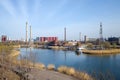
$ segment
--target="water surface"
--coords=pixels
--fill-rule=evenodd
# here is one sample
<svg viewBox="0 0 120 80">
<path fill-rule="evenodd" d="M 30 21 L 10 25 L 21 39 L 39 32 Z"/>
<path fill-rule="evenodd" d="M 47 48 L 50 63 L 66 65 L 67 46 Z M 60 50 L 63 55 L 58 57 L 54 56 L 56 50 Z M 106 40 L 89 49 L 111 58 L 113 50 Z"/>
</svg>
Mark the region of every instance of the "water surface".
<svg viewBox="0 0 120 80">
<path fill-rule="evenodd" d="M 108 55 L 101 56 L 99 55 L 93 55 L 81 54 L 83 53 L 79 54 L 76 54 L 76 52 L 72 51 L 53 50 L 43 49 L 33 49 L 27 48 L 29 49 L 23 48 L 21 48 L 20 51 L 21 51 L 21 55 L 24 56 L 30 57 L 30 56 L 34 57 L 34 59 L 30 58 L 31 59 L 37 62 L 43 63 L 47 66 L 49 64 L 53 64 L 57 67 L 56 68 L 62 65 L 65 65 L 69 67 L 73 67 L 77 70 L 83 71 L 88 73 L 90 74 L 94 72 L 103 73 L 109 73 L 113 75 L 116 80 L 120 80 L 120 54 Z"/>
</svg>

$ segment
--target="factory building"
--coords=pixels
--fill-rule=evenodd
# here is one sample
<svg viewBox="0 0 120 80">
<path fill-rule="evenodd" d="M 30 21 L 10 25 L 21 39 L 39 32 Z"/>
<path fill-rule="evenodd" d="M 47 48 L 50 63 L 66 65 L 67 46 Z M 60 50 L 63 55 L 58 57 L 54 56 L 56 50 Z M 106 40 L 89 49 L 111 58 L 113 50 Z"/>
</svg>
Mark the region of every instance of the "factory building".
<svg viewBox="0 0 120 80">
<path fill-rule="evenodd" d="M 58 37 L 37 37 L 36 40 L 38 42 L 46 42 L 57 41 L 58 39 Z"/>
<path fill-rule="evenodd" d="M 1 42 L 7 42 L 7 36 L 6 35 L 2 35 L 1 40 Z"/>
<path fill-rule="evenodd" d="M 109 37 L 108 40 L 111 44 L 116 43 L 116 44 L 120 44 L 120 37 Z"/>
</svg>

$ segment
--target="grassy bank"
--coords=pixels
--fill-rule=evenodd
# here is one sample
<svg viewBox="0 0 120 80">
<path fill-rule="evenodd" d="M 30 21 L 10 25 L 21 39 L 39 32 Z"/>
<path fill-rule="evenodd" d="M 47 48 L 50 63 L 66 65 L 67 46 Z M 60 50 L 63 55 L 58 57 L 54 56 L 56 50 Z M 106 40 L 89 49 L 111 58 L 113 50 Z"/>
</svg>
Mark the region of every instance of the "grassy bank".
<svg viewBox="0 0 120 80">
<path fill-rule="evenodd" d="M 15 73 L 11 68 L 13 65 L 11 62 L 13 60 L 13 56 L 14 56 L 15 56 L 16 53 L 15 50 L 14 52 L 13 49 L 13 45 L 5 44 L 0 43 L 0 80 L 20 80 L 20 76 Z M 15 52 L 13 53 L 15 53 L 14 55 L 11 53 Z M 18 53 L 17 54 L 18 56 Z"/>
<path fill-rule="evenodd" d="M 50 64 L 47 66 L 45 66 L 45 65 L 41 63 L 37 63 L 29 61 L 28 59 L 27 63 L 25 59 L 21 59 L 23 60 L 19 60 L 15 61 L 14 59 L 14 64 L 25 68 L 29 68 L 33 69 L 44 70 L 44 69 L 50 71 L 48 70 L 56 71 L 60 73 L 66 74 L 67 75 L 72 76 L 78 79 L 83 80 L 93 80 L 93 78 L 91 76 L 84 72 L 80 72 L 78 71 L 73 68 L 64 66 L 61 66 L 56 69 L 55 65 L 54 64 Z M 10 56 L 13 57 L 17 55 L 19 55 L 19 52 L 17 51 L 13 51 L 13 54 Z"/>
<path fill-rule="evenodd" d="M 73 76 L 79 79 L 80 80 L 94 80 L 91 76 L 84 72 L 77 71 L 73 68 L 71 67 L 61 66 L 59 67 L 58 67 L 57 71 L 65 74 Z"/>
<path fill-rule="evenodd" d="M 34 59 L 33 60 L 33 62 L 28 60 L 27 58 L 22 58 L 19 60 L 17 60 L 17 56 L 18 56 L 20 52 L 16 50 L 14 50 L 14 46 L 10 45 L 9 46 L 7 45 L 0 45 L 0 58 L 1 56 L 0 60 L 2 68 L 0 68 L 0 75 L 1 73 L 0 79 L 5 79 L 3 78 L 10 80 L 19 80 L 24 77 L 25 77 L 25 74 L 28 73 L 29 73 L 30 69 L 33 69 L 44 70 L 44 69 L 49 71 L 50 70 L 55 71 L 71 76 L 75 77 L 82 80 L 92 80 L 92 76 L 91 78 L 87 73 L 81 72 L 76 71 L 74 68 L 66 67 L 64 69 L 61 67 L 60 66 L 57 70 L 55 67 L 55 65 L 51 64 L 47 66 L 43 65 L 45 64 L 40 63 L 36 63 L 34 60 Z M 33 57 L 32 58 L 35 58 Z"/>
<path fill-rule="evenodd" d="M 110 49 L 106 50 L 82 50 L 83 53 L 90 54 L 94 54 L 98 55 L 105 54 L 116 54 L 120 53 L 120 49 Z"/>
<path fill-rule="evenodd" d="M 4 77 L 3 75 L 7 75 L 6 76 L 6 78 L 9 80 L 8 74 L 9 73 L 6 73 L 5 71 L 10 71 L 10 74 L 13 74 L 9 76 L 13 76 L 14 78 L 14 75 L 16 79 L 17 78 L 16 80 L 20 80 L 21 77 L 24 77 L 25 74 L 30 73 L 28 72 L 32 69 L 36 69 L 41 71 L 42 69 L 43 71 L 46 70 L 48 74 L 49 73 L 51 73 L 48 71 L 52 70 L 54 72 L 56 71 L 63 74 L 67 75 L 72 76 L 80 80 L 95 80 L 95 79 L 85 72 L 78 71 L 73 68 L 65 66 L 61 66 L 56 69 L 55 65 L 54 64 L 50 64 L 47 66 L 43 65 L 45 64 L 40 63 L 36 63 L 34 60 L 35 59 L 34 54 L 32 58 L 32 54 L 31 56 L 31 60 L 33 58 L 33 60 L 34 61 L 31 61 L 26 58 L 24 58 L 24 55 L 20 60 L 16 59 L 20 52 L 16 50 L 14 50 L 13 46 L 6 47 L 8 46 L 4 45 L 0 47 L 1 52 L 0 55 L 1 59 L 0 57 L 1 64 L 5 66 L 2 68 L 1 69 L 0 74 L 2 74 L 3 77 L 1 78 L 5 78 Z M 16 69 L 20 71 L 20 74 L 18 71 L 17 74 L 14 72 Z M 106 55 L 107 53 L 110 50 L 106 50 Z M 117 50 L 113 50 L 117 52 L 119 50 L 115 49 Z M 93 53 L 96 54 L 96 53 L 97 52 L 90 52 Z M 3 74 L 2 73 L 3 70 L 5 73 Z M 10 80 L 14 80 L 15 79 L 11 79 L 10 77 Z M 89 49 L 88 51 L 89 53 L 90 51 Z M 9 67 L 13 67 L 12 69 Z M 98 54 L 99 54 L 101 53 L 97 53 Z M 15 69 L 14 71 L 12 70 Z M 87 52 L 87 50 L 85 51 Z M 95 51 L 94 49 L 93 51 Z M 2 59 L 3 57 L 3 61 Z M 98 80 L 97 78 L 96 80 Z"/>
</svg>

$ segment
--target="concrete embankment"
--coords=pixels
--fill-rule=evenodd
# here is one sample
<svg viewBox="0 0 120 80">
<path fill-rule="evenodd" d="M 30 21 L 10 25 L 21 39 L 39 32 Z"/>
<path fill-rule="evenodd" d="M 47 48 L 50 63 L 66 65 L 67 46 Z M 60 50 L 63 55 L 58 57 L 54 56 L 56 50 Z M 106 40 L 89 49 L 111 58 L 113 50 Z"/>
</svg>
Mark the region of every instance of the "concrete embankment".
<svg viewBox="0 0 120 80">
<path fill-rule="evenodd" d="M 120 49 L 110 49 L 106 50 L 82 50 L 83 53 L 90 54 L 97 54 L 95 55 L 104 54 L 116 54 L 120 53 Z"/>
</svg>

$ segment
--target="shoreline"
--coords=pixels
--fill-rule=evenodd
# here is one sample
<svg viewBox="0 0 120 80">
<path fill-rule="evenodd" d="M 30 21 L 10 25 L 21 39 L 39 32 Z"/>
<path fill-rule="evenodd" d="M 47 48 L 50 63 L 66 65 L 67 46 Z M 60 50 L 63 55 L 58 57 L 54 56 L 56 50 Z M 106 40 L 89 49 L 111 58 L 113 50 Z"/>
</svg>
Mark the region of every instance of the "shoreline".
<svg viewBox="0 0 120 80">
<path fill-rule="evenodd" d="M 62 66 L 58 67 L 58 69 L 55 69 L 55 65 L 54 64 L 50 64 L 47 66 L 43 65 L 45 64 L 39 63 L 34 63 L 29 61 L 28 60 L 26 65 L 24 61 L 23 59 L 23 61 L 19 60 L 16 59 L 16 56 L 20 55 L 20 51 L 16 50 L 12 50 L 10 55 L 8 55 L 12 58 L 15 58 L 13 60 L 15 61 L 11 61 L 16 65 L 19 66 L 26 68 L 24 67 L 34 69 L 41 71 L 42 70 L 43 72 L 44 70 L 46 74 L 50 74 L 49 73 L 51 70 L 53 74 L 54 73 L 57 72 L 59 77 L 65 77 L 60 75 L 62 74 L 63 75 L 67 75 L 65 76 L 76 78 L 76 80 L 79 80 L 77 79 L 82 78 L 83 80 L 86 79 L 84 80 L 88 79 L 92 80 L 93 78 L 87 73 L 83 72 L 79 72 L 73 68 L 68 67 L 64 66 L 65 67 L 64 70 L 63 68 L 60 67 Z M 60 69 L 61 68 L 61 70 L 63 69 L 64 71 L 62 71 L 62 72 L 58 70 Z M 49 65 L 53 65 L 54 66 L 49 66 Z M 24 62 L 23 63 L 23 64 L 20 63 Z M 28 71 L 27 75 L 29 73 Z M 25 65 L 23 65 L 24 63 Z"/>
<path fill-rule="evenodd" d="M 81 50 L 83 52 L 81 53 L 88 54 L 92 55 L 93 54 L 98 55 L 111 54 L 119 54 L 120 53 L 120 49 L 112 49 L 98 50 L 92 50 L 85 49 Z M 61 50 L 65 51 L 63 50 L 68 51 L 76 51 L 76 49 L 69 49 L 65 47 L 60 47 L 62 46 L 58 47 L 60 46 L 49 46 L 49 48 L 42 48 L 45 49 L 57 50 Z"/>
<path fill-rule="evenodd" d="M 20 53 L 20 51 L 16 50 L 12 50 L 10 53 L 9 57 L 15 57 L 19 55 Z"/>
<path fill-rule="evenodd" d="M 120 49 L 110 49 L 106 50 L 83 50 L 81 51 L 85 54 L 92 54 L 90 55 L 94 54 L 98 55 L 111 54 L 119 54 L 120 53 Z"/>
</svg>

